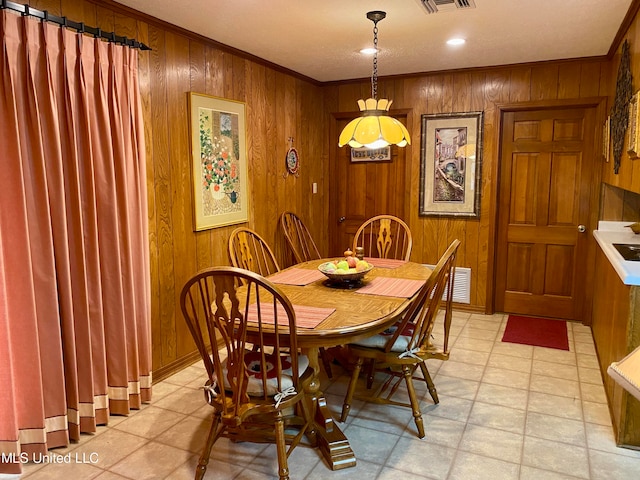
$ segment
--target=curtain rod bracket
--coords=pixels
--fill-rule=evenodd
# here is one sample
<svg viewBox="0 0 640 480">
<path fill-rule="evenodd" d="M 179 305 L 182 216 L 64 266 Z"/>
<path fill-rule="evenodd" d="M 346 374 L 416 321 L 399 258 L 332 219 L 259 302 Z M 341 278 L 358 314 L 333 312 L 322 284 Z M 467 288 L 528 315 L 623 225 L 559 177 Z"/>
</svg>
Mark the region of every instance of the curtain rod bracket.
<svg viewBox="0 0 640 480">
<path fill-rule="evenodd" d="M 22 5 L 8 0 L 0 0 L 0 9 L 7 9 L 12 10 L 18 13 L 22 16 L 32 16 L 44 21 L 62 26 L 66 28 L 71 28 L 81 33 L 88 33 L 100 38 L 104 38 L 114 43 L 119 43 L 129 47 L 133 47 L 143 51 L 152 50 L 149 46 L 126 37 L 117 36 L 114 32 L 104 32 L 99 28 L 87 26 L 82 22 L 77 23 L 70 20 L 65 16 L 59 17 L 51 14 L 46 10 L 43 11 L 33 8 L 26 4 Z"/>
</svg>

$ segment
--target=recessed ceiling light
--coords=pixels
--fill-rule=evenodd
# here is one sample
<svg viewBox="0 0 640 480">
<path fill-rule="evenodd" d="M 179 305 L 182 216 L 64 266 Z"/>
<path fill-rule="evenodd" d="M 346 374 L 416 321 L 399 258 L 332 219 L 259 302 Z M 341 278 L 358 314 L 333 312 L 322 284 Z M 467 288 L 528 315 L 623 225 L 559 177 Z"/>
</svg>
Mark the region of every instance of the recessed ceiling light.
<svg viewBox="0 0 640 480">
<path fill-rule="evenodd" d="M 446 42 L 448 45 L 457 46 L 464 44 L 466 41 L 465 39 L 461 38 L 453 38 L 451 39 L 450 39 Z"/>
<path fill-rule="evenodd" d="M 372 47 L 367 47 L 369 48 L 364 48 L 360 50 L 360 53 L 366 55 L 374 55 L 372 54 L 376 53 L 377 49 Z"/>
</svg>

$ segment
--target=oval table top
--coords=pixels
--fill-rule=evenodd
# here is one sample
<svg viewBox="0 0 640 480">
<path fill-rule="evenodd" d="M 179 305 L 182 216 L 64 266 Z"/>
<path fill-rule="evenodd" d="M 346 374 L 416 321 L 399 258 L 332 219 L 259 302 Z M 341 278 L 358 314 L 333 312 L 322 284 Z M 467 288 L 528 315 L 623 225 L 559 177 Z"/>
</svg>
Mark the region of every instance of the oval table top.
<svg viewBox="0 0 640 480">
<path fill-rule="evenodd" d="M 410 304 L 413 297 L 409 298 L 357 293 L 358 288 L 339 288 L 328 286 L 326 280 L 319 280 L 304 286 L 277 284 L 278 288 L 285 293 L 293 305 L 299 305 L 336 309 L 333 313 L 314 328 L 297 328 L 298 343 L 300 347 L 328 347 L 345 344 L 381 332 L 394 323 Z M 420 280 L 426 280 L 432 271 L 424 265 L 412 262 L 405 262 L 394 268 L 374 267 L 363 279 L 362 286 L 366 285 L 375 277 L 387 277 Z M 320 264 L 334 259 L 318 259 L 295 265 L 286 270 L 294 268 L 303 269 L 316 269 Z"/>
</svg>

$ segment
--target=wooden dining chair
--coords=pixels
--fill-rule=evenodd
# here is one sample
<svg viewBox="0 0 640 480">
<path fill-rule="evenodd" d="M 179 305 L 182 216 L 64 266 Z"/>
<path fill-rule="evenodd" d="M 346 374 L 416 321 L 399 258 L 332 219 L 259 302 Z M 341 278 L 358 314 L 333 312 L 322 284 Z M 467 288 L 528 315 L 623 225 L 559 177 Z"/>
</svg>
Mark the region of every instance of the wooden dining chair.
<svg viewBox="0 0 640 480">
<path fill-rule="evenodd" d="M 280 224 L 284 234 L 286 241 L 294 256 L 296 263 L 302 263 L 307 261 L 321 259 L 322 257 L 308 229 L 299 217 L 295 214 L 286 210 L 280 217 Z M 328 378 L 332 378 L 331 360 L 327 351 L 322 346 L 319 350 L 319 355 Z"/>
<path fill-rule="evenodd" d="M 318 249 L 308 229 L 299 217 L 295 214 L 286 210 L 280 217 L 280 222 L 286 241 L 294 256 L 296 263 L 300 263 L 316 259 L 322 258 Z"/>
<path fill-rule="evenodd" d="M 266 277 L 280 271 L 279 265 L 272 250 L 263 238 L 257 233 L 249 228 L 239 227 L 232 231 L 229 240 L 229 254 L 233 266 L 251 271 Z M 332 378 L 331 364 L 327 353 L 323 347 L 320 351 L 320 358 L 324 368 L 329 378 Z"/>
<path fill-rule="evenodd" d="M 348 346 L 353 357 L 357 358 L 342 409 L 341 418 L 342 423 L 347 419 L 364 359 L 373 360 L 375 372 L 385 372 L 388 376 L 384 383 L 375 391 L 367 389 L 370 394 L 356 397 L 363 400 L 412 408 L 419 438 L 423 438 L 425 434 L 419 403 L 413 383 L 413 379 L 425 381 L 435 403 L 439 403 L 436 389 L 425 362 L 433 358 L 444 360 L 449 359 L 449 334 L 451 323 L 453 285 L 455 260 L 460 241 L 454 240 L 439 260 L 429 277 L 404 315 L 395 325 L 383 332 Z M 442 347 L 436 346 L 432 341 L 432 335 L 438 311 L 444 304 L 444 327 Z M 404 379 L 410 402 L 409 404 L 392 399 Z M 413 377 L 419 367 L 423 377 Z"/>
<path fill-rule="evenodd" d="M 213 444 L 223 435 L 235 441 L 275 442 L 277 448 L 278 474 L 280 479 L 289 479 L 288 457 L 310 427 L 312 420 L 302 385 L 314 374 L 306 357 L 298 354 L 294 309 L 289 300 L 279 288 L 258 274 L 233 267 L 214 267 L 200 272 L 187 281 L 182 290 L 180 298 L 181 310 L 207 371 L 207 380 L 203 387 L 205 399 L 213 408 L 213 420 L 195 474 L 195 480 L 204 478 Z M 248 349 L 249 342 L 258 346 L 257 350 Z M 255 334 L 248 339 L 249 327 Z M 287 346 L 286 352 L 280 352 L 283 345 Z M 244 285 L 239 295 L 239 285 Z"/>
<path fill-rule="evenodd" d="M 233 266 L 251 271 L 259 274 L 265 277 L 278 272 L 280 268 L 273 252 L 264 239 L 256 232 L 248 228 L 242 227 L 234 229 L 230 236 L 228 245 L 231 262 Z"/>
<path fill-rule="evenodd" d="M 371 218 L 364 222 L 357 230 L 354 239 L 352 251 L 356 251 L 356 247 L 363 247 L 365 257 L 388 258 L 408 261 L 411 255 L 412 243 L 412 237 L 411 232 L 407 224 L 400 218 L 390 215 L 379 215 Z"/>
</svg>

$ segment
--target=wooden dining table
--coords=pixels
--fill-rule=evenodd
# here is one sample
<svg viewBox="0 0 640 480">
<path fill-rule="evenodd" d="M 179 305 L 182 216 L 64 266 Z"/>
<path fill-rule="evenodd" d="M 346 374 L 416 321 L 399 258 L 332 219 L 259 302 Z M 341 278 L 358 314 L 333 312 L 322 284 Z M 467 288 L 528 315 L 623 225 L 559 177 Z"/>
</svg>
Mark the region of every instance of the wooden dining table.
<svg viewBox="0 0 640 480">
<path fill-rule="evenodd" d="M 411 292 L 414 286 L 419 288 L 431 273 L 430 268 L 418 263 L 380 259 L 366 259 L 375 266 L 359 284 L 341 288 L 331 283 L 318 269 L 319 265 L 332 259 L 321 259 L 298 264 L 269 277 L 286 295 L 294 306 L 298 322 L 297 335 L 298 345 L 308 357 L 315 374 L 305 388 L 314 412 L 315 425 L 310 438 L 319 447 L 329 466 L 334 470 L 355 466 L 356 459 L 347 439 L 333 419 L 320 388 L 319 348 L 344 345 L 378 333 L 393 325 L 408 307 L 416 294 Z M 300 326 L 305 315 L 309 309 L 326 309 L 331 313 L 312 328 Z M 365 289 L 384 284 L 396 287 L 384 289 L 383 294 L 365 293 Z"/>
</svg>

